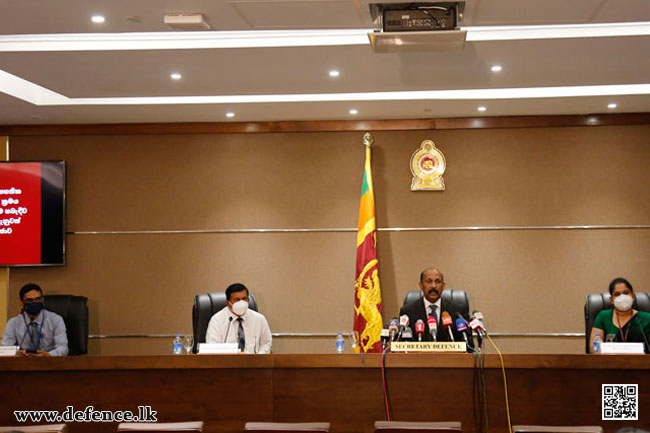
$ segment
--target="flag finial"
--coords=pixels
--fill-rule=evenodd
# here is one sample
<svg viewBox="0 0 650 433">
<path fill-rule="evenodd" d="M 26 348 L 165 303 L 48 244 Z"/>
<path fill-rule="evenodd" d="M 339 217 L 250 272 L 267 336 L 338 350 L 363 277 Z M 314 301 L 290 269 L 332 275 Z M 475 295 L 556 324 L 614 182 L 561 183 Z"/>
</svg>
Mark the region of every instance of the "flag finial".
<svg viewBox="0 0 650 433">
<path fill-rule="evenodd" d="M 364 134 L 363 139 L 364 144 L 366 147 L 370 147 L 374 142 L 374 138 L 372 134 L 368 132 Z"/>
</svg>

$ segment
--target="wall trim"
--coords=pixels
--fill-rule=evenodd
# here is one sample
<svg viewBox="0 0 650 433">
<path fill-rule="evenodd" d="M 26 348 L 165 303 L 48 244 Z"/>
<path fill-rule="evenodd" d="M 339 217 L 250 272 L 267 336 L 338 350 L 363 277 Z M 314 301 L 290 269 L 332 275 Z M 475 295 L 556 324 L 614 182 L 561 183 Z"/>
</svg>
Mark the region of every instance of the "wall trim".
<svg viewBox="0 0 650 433">
<path fill-rule="evenodd" d="M 334 121 L 294 121 L 248 122 L 194 123 L 152 123 L 130 124 L 75 124 L 53 125 L 12 125 L 0 126 L 0 135 L 17 136 L 76 135 L 143 135 L 196 134 L 263 133 L 316 132 L 377 131 L 418 130 L 492 129 L 514 128 L 555 127 L 634 125 L 650 125 L 650 113 L 602 113 L 600 114 L 574 115 L 487 117 L 448 118 L 417 119 Z"/>
<path fill-rule="evenodd" d="M 206 229 L 184 230 L 115 230 L 93 231 L 67 231 L 66 235 L 144 235 L 191 234 L 225 234 L 258 233 L 307 233 L 338 232 L 357 232 L 357 227 L 341 228 L 270 228 L 232 229 Z M 377 232 L 411 232 L 434 231 L 515 231 L 538 230 L 641 230 L 650 229 L 650 225 L 562 225 L 540 226 L 463 226 L 441 227 L 378 227 Z"/>
<path fill-rule="evenodd" d="M 520 333 L 498 332 L 491 332 L 489 335 L 493 337 L 506 338 L 585 338 L 585 333 Z M 172 339 L 178 334 L 91 334 L 88 339 L 121 339 L 144 338 L 157 338 Z M 333 338 L 337 336 L 339 332 L 319 332 L 315 333 L 272 333 L 272 338 Z M 347 336 L 351 333 L 342 333 Z"/>
</svg>

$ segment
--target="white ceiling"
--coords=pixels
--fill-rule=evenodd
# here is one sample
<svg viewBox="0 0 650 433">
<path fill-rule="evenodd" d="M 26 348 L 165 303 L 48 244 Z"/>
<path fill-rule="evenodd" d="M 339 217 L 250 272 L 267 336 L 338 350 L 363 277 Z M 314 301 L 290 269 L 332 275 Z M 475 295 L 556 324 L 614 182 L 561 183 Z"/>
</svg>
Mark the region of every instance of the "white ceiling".
<svg viewBox="0 0 650 433">
<path fill-rule="evenodd" d="M 129 98 L 134 97 L 311 94 L 513 88 L 650 84 L 650 35 L 640 36 L 467 42 L 463 51 L 375 54 L 369 45 L 259 48 L 56 51 L 20 51 L 4 49 L 0 38 L 0 70 L 69 98 Z M 11 85 L 0 79 L 0 124 L 109 123 L 383 119 L 596 113 L 611 112 L 650 112 L 650 94 L 508 99 L 433 99 L 321 102 L 212 103 L 130 105 L 78 105 L 72 104 L 37 105 L 6 93 L 11 93 Z M 236 1 L 172 0 L 30 0 L 4 3 L 0 21 L 2 35 L 170 32 L 162 18 L 169 13 L 203 13 L 214 32 L 231 31 L 317 29 L 373 29 L 367 0 L 240 0 Z M 468 0 L 461 27 L 485 26 L 633 22 L 650 21 L 650 0 Z M 107 21 L 99 25 L 90 22 L 90 15 L 103 14 Z M 184 78 L 176 82 L 169 78 L 170 72 L 180 72 Z M 494 63 L 504 66 L 499 74 L 489 70 Z M 333 68 L 342 74 L 334 79 L 327 74 Z M 606 107 L 611 101 L 619 105 L 612 111 Z M 488 109 L 481 114 L 476 110 L 480 104 Z M 351 107 L 359 110 L 356 116 L 348 114 Z M 236 114 L 231 120 L 224 115 L 230 111 Z"/>
</svg>

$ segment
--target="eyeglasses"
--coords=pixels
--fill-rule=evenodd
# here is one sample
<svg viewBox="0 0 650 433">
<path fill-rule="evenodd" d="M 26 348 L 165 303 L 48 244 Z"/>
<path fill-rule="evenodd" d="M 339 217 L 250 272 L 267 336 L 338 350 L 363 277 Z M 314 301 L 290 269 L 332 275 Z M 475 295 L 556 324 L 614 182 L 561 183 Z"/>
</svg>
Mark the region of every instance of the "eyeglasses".
<svg viewBox="0 0 650 433">
<path fill-rule="evenodd" d="M 40 297 L 32 298 L 26 298 L 21 301 L 25 304 L 37 303 L 41 303 L 44 301 L 44 297 L 42 296 L 38 296 Z"/>
</svg>

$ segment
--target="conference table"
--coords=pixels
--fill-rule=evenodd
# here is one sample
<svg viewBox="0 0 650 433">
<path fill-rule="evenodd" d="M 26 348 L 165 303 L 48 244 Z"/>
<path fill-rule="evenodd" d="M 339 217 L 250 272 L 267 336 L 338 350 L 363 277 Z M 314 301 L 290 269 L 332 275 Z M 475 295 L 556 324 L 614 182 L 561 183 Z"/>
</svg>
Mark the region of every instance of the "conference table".
<svg viewBox="0 0 650 433">
<path fill-rule="evenodd" d="M 383 378 L 387 385 L 392 421 L 462 421 L 463 432 L 485 432 L 485 417 L 481 409 L 486 407 L 490 433 L 507 433 L 508 426 L 502 369 L 498 355 L 484 355 L 479 359 L 470 354 L 395 354 L 386 355 L 384 376 L 381 354 L 172 355 L 164 356 L 83 356 L 56 358 L 0 358 L 0 425 L 17 425 L 15 410 L 54 410 L 64 412 L 69 405 L 79 412 L 91 405 L 95 411 L 138 411 L 138 406 L 151 406 L 159 422 L 202 420 L 207 432 L 242 432 L 247 421 L 306 422 L 330 422 L 332 433 L 371 433 L 376 420 L 386 420 L 386 402 L 383 391 Z M 602 425 L 607 433 L 629 426 L 647 429 L 650 424 L 650 357 L 636 355 L 555 355 L 508 354 L 503 356 L 512 424 L 577 425 Z M 638 384 L 639 412 L 637 421 L 605 421 L 601 420 L 602 384 Z M 69 432 L 116 432 L 117 422 L 70 422 Z M 484 377 L 485 393 L 478 387 Z M 479 394 L 486 396 L 482 405 Z"/>
</svg>

